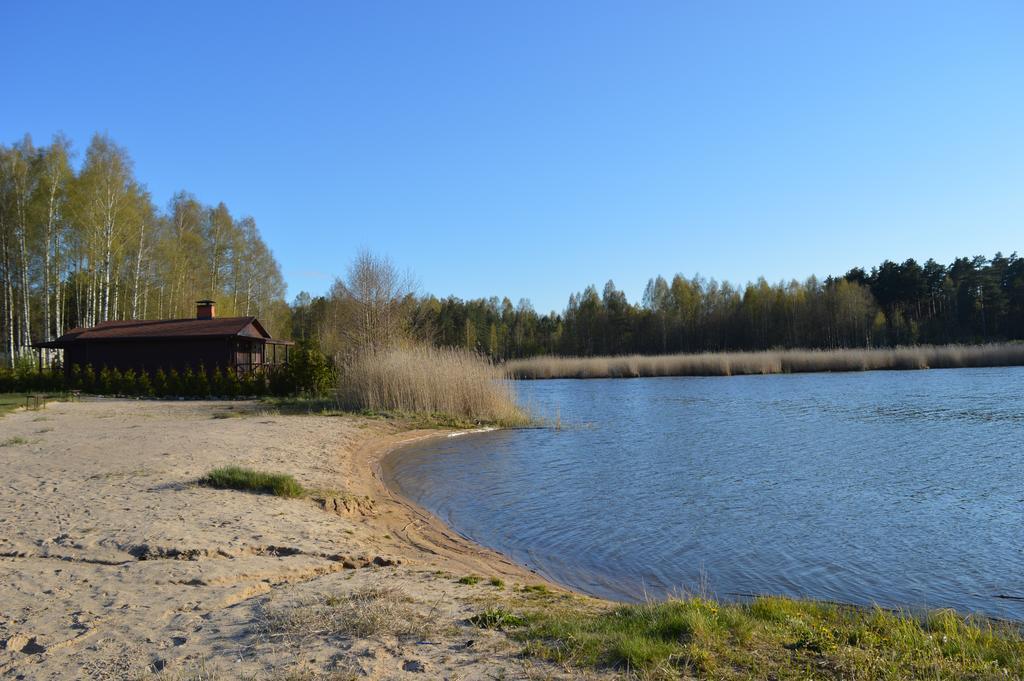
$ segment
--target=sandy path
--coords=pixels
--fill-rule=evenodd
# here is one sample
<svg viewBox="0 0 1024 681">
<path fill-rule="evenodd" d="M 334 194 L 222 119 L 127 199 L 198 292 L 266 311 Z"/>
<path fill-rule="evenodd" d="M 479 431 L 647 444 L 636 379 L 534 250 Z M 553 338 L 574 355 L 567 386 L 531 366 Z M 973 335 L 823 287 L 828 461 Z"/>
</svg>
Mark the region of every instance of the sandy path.
<svg viewBox="0 0 1024 681">
<path fill-rule="evenodd" d="M 276 678 L 559 678 L 564 671 L 521 659 L 516 645 L 503 635 L 466 625 L 465 618 L 492 604 L 522 597 L 511 586 L 541 581 L 521 567 L 462 538 L 421 509 L 391 494 L 381 481 L 379 461 L 404 440 L 444 435 L 434 431 L 402 432 L 401 424 L 355 417 L 287 416 L 260 412 L 254 403 L 95 400 L 53 404 L 42 412 L 16 412 L 0 421 L 0 678 L 144 678 L 159 670 L 174 678 Z M 231 463 L 293 474 L 305 487 L 323 490 L 326 504 L 204 488 L 193 482 L 214 467 Z M 426 632 L 406 636 L 386 624 L 374 632 L 353 634 L 346 622 L 301 619 L 330 597 L 329 604 L 381 587 L 394 611 L 391 620 L 431 621 Z M 457 577 L 471 573 L 504 579 L 509 588 L 457 584 Z"/>
</svg>

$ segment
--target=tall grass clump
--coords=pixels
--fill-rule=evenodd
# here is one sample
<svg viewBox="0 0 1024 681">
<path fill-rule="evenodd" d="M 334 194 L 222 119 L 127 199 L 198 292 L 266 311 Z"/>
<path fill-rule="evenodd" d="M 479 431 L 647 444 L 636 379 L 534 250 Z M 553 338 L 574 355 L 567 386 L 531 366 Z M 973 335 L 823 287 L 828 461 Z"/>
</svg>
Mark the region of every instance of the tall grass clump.
<svg viewBox="0 0 1024 681">
<path fill-rule="evenodd" d="M 271 494 L 282 497 L 293 498 L 304 496 L 307 492 L 291 475 L 263 472 L 237 466 L 226 466 L 212 471 L 205 477 L 200 480 L 201 484 L 220 489 L 232 489 L 260 493 Z"/>
<path fill-rule="evenodd" d="M 339 398 L 344 408 L 428 415 L 443 415 L 474 422 L 506 426 L 525 425 L 529 418 L 516 404 L 513 388 L 509 384 L 505 373 L 478 354 L 462 349 L 414 345 L 376 350 L 365 350 L 355 354 L 345 365 L 339 384 Z"/>
<path fill-rule="evenodd" d="M 511 361 L 506 366 L 509 375 L 516 379 L 588 378 L 619 378 L 677 376 L 722 376 L 814 372 L 833 372 L 1011 366 L 1024 365 L 1024 344 L 1009 343 L 972 346 L 959 345 L 817 350 L 778 350 L 754 352 L 731 352 L 645 356 L 639 355 L 582 358 L 547 356 Z"/>
</svg>

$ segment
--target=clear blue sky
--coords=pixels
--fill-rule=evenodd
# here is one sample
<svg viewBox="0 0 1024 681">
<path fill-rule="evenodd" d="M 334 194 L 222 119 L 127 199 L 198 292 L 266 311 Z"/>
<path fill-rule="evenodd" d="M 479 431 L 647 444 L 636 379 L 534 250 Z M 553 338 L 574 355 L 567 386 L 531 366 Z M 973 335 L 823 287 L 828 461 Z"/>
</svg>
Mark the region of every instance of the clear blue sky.
<svg viewBox="0 0 1024 681">
<path fill-rule="evenodd" d="M 336 2 L 315 4 L 255 2 L 3 3 L 0 12 L 4 50 L 0 137 L 7 144 L 29 131 L 39 144 L 61 129 L 83 150 L 93 131 L 106 131 L 129 151 L 159 206 L 184 187 L 206 202 L 225 201 L 236 215 L 252 214 L 283 267 L 290 291 L 323 292 L 361 246 L 385 254 L 416 273 L 422 290 L 440 295 L 529 297 L 539 310 L 562 309 L 570 292 L 611 278 L 635 300 L 651 275 L 681 272 L 743 282 L 764 274 L 769 280 L 835 273 L 886 259 L 937 258 L 1024 250 L 1024 2 L 672 2 Z"/>
</svg>

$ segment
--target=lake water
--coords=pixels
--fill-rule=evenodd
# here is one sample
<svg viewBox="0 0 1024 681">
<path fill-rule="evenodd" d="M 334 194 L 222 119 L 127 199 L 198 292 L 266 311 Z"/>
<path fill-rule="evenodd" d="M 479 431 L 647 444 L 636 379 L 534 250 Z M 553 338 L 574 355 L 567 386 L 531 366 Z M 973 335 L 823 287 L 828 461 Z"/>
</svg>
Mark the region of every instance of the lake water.
<svg viewBox="0 0 1024 681">
<path fill-rule="evenodd" d="M 723 598 L 755 593 L 776 593 L 884 606 L 951 607 L 1024 621 L 1024 368 L 1010 368 L 695 378 L 517 382 L 520 400 L 542 415 L 560 413 L 563 428 L 507 431 L 467 435 L 404 448 L 388 462 L 386 475 L 404 494 L 438 515 L 467 537 L 498 550 L 562 584 L 602 597 L 627 601 L 704 590 Z"/>
</svg>

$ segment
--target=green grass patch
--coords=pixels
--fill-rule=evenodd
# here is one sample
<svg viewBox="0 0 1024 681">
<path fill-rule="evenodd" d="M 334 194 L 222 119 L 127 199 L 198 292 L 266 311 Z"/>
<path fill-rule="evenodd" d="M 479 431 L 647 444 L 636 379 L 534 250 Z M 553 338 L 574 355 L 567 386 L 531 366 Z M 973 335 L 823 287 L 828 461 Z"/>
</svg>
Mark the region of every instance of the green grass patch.
<svg viewBox="0 0 1024 681">
<path fill-rule="evenodd" d="M 776 597 L 762 597 L 746 603 L 722 603 L 702 598 L 675 599 L 657 603 L 609 606 L 579 599 L 540 608 L 524 600 L 522 613 L 490 609 L 470 620 L 479 627 L 510 629 L 509 635 L 524 644 L 524 654 L 581 668 L 629 670 L 640 678 L 671 678 L 688 677 L 724 679 L 770 678 L 775 679 L 1011 679 L 1024 678 L 1024 640 L 1020 626 L 966 616 L 946 610 L 919 615 Z"/>
<path fill-rule="evenodd" d="M 469 618 L 470 623 L 481 628 L 506 630 L 526 626 L 527 620 L 523 617 L 503 608 L 496 607 L 484 611 Z"/>
<path fill-rule="evenodd" d="M 221 489 L 230 489 L 269 494 L 290 498 L 306 496 L 306 491 L 291 475 L 262 472 L 237 466 L 228 466 L 213 470 L 205 477 L 200 480 L 201 484 Z"/>
<path fill-rule="evenodd" d="M 299 396 L 281 397 L 267 396 L 260 400 L 266 411 L 276 412 L 281 415 L 314 415 L 331 416 L 352 415 L 354 412 L 347 412 L 339 407 L 337 400 L 327 397 L 303 397 Z"/>
<path fill-rule="evenodd" d="M 29 393 L 0 393 L 0 417 L 26 405 L 26 395 Z M 63 399 L 64 395 L 52 393 L 45 393 L 45 397 L 47 401 Z"/>
<path fill-rule="evenodd" d="M 481 577 L 474 575 L 468 575 L 460 578 L 457 583 L 465 585 L 476 585 L 481 581 Z"/>
<path fill-rule="evenodd" d="M 492 586 L 500 589 L 505 587 L 505 582 L 500 578 L 494 577 L 489 580 L 489 584 Z"/>
<path fill-rule="evenodd" d="M 24 395 L 13 393 L 0 393 L 0 416 L 12 412 L 19 407 L 24 406 Z"/>
<path fill-rule="evenodd" d="M 520 590 L 525 593 L 535 594 L 539 594 L 543 595 L 552 593 L 551 591 L 546 585 L 542 584 L 535 584 L 533 585 L 523 585 Z"/>
<path fill-rule="evenodd" d="M 0 442 L 0 447 L 3 447 L 28 444 L 28 442 L 25 438 L 19 436 L 13 437 Z"/>
</svg>

